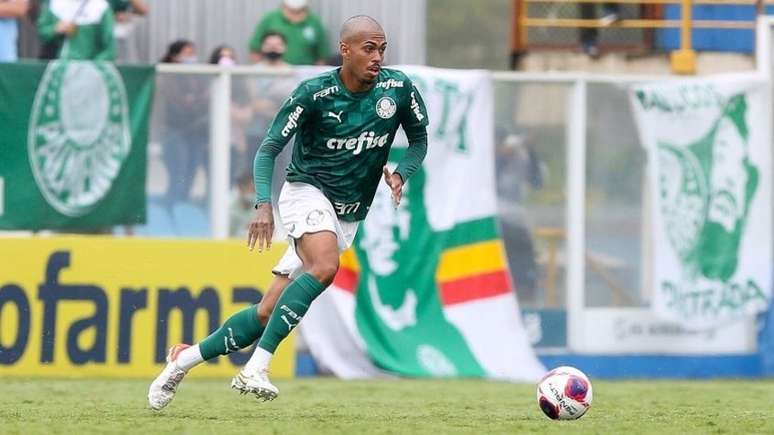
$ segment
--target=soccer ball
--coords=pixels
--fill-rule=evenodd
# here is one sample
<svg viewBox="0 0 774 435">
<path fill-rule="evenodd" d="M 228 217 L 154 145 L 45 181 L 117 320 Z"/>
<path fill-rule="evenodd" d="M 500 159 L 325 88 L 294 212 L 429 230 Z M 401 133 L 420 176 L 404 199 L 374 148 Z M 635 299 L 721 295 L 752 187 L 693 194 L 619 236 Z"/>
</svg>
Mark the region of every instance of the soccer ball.
<svg viewBox="0 0 774 435">
<path fill-rule="evenodd" d="M 568 366 L 561 366 L 550 371 L 541 379 L 537 386 L 537 398 L 540 409 L 550 418 L 557 420 L 570 420 L 577 419 L 584 415 L 592 403 L 592 386 L 587 376 L 576 368 Z"/>
</svg>

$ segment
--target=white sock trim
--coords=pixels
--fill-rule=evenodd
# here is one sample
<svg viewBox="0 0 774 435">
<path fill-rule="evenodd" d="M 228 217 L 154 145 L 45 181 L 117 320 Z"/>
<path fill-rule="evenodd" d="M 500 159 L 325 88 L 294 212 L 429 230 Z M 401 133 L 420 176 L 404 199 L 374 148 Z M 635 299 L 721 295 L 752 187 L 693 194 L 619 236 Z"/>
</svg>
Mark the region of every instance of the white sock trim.
<svg viewBox="0 0 774 435">
<path fill-rule="evenodd" d="M 246 364 L 243 370 L 248 373 L 254 373 L 260 371 L 264 371 L 268 370 L 269 364 L 273 355 L 273 354 L 260 347 L 256 346 L 255 350 Z"/>
<path fill-rule="evenodd" d="M 176 363 L 179 368 L 187 372 L 192 368 L 204 362 L 203 358 L 200 351 L 199 344 L 196 344 L 181 351 L 176 359 Z"/>
</svg>

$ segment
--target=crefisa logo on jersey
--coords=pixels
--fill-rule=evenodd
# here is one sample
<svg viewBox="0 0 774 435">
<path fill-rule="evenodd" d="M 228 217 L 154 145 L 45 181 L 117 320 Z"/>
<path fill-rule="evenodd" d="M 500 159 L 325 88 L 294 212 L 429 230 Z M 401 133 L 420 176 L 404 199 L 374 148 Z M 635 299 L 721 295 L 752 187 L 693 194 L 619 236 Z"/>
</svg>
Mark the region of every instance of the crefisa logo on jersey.
<svg viewBox="0 0 774 435">
<path fill-rule="evenodd" d="M 384 119 L 388 119 L 392 117 L 395 113 L 397 107 L 395 102 L 392 98 L 388 97 L 382 97 L 377 101 L 376 106 L 376 111 L 378 116 Z"/>
<path fill-rule="evenodd" d="M 130 152 L 131 144 L 126 90 L 120 74 L 112 64 L 106 63 L 56 61 L 50 63 L 46 69 L 34 99 L 27 142 L 30 165 L 37 184 L 46 201 L 60 213 L 73 217 L 81 216 L 91 211 L 102 198 L 108 193 Z"/>
<path fill-rule="evenodd" d="M 424 115 L 423 115 L 418 102 L 414 91 L 412 91 L 410 95 L 411 97 L 411 103 L 410 107 L 414 113 L 417 120 L 421 122 L 424 118 Z"/>
<path fill-rule="evenodd" d="M 290 134 L 291 130 L 297 127 L 300 116 L 304 109 L 302 106 L 297 106 L 293 112 L 288 116 L 288 120 L 281 132 L 282 136 L 286 137 Z"/>
<path fill-rule="evenodd" d="M 391 88 L 396 88 L 400 87 L 401 89 L 404 85 L 404 82 L 401 80 L 389 79 L 385 81 L 378 82 L 376 86 L 377 89 L 380 88 L 387 90 Z"/>
</svg>

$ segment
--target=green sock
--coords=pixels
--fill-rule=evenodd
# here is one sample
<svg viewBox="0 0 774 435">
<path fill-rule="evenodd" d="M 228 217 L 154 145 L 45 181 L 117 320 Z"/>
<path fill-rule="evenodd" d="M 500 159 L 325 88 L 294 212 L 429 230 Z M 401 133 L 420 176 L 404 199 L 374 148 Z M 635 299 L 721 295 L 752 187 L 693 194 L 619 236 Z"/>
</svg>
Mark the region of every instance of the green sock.
<svg viewBox="0 0 774 435">
<path fill-rule="evenodd" d="M 279 344 L 299 322 L 307 311 L 310 304 L 326 287 L 309 273 L 304 273 L 293 281 L 285 290 L 280 297 L 270 317 L 265 330 L 257 346 L 273 354 Z"/>
<path fill-rule="evenodd" d="M 204 360 L 208 360 L 220 355 L 224 355 L 252 345 L 261 335 L 264 330 L 264 326 L 260 323 L 257 313 L 257 305 L 252 305 L 234 314 L 225 321 L 222 326 L 199 343 L 200 352 Z"/>
</svg>

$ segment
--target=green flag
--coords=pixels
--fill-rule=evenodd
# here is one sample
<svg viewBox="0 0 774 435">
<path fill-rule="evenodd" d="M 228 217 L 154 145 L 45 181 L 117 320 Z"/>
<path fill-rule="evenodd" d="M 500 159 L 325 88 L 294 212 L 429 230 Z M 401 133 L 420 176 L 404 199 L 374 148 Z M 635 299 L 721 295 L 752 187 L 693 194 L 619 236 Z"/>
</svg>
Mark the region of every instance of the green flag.
<svg viewBox="0 0 774 435">
<path fill-rule="evenodd" d="M 3 127 L 0 137 L 0 229 L 29 230 L 51 229 L 62 230 L 86 230 L 121 224 L 138 224 L 146 222 L 145 190 L 148 125 L 154 86 L 154 68 L 150 66 L 116 66 L 109 62 L 55 61 L 48 63 L 30 63 L 0 64 L 0 123 Z"/>
</svg>

